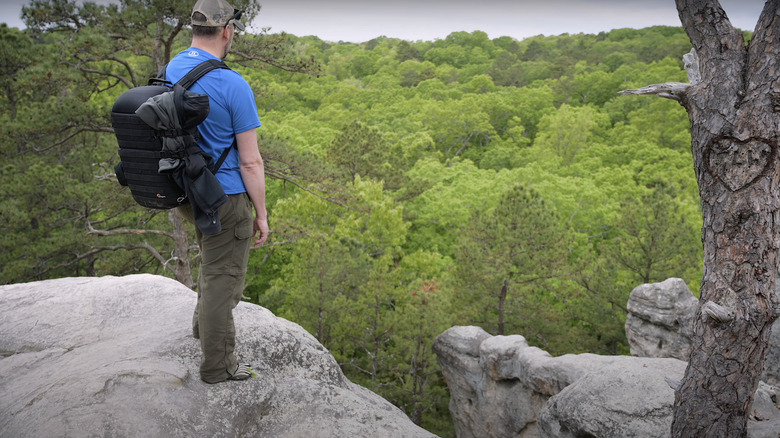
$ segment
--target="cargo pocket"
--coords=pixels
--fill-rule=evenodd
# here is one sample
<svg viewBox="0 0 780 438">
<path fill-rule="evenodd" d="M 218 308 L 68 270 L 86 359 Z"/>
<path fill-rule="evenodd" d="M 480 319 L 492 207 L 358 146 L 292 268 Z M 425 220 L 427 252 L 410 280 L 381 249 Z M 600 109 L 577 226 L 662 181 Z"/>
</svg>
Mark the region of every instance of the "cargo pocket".
<svg viewBox="0 0 780 438">
<path fill-rule="evenodd" d="M 251 217 L 248 219 L 242 218 L 238 224 L 235 229 L 235 237 L 240 240 L 249 239 L 253 234 L 253 221 Z"/>
<path fill-rule="evenodd" d="M 253 207 L 248 196 L 244 192 L 236 201 L 235 206 L 236 214 L 239 219 L 235 229 L 235 237 L 240 240 L 247 239 L 253 235 L 254 231 L 254 220 Z"/>
<path fill-rule="evenodd" d="M 234 200 L 234 207 L 237 218 L 237 222 L 234 228 L 234 236 L 236 240 L 236 245 L 233 253 L 235 265 L 240 268 L 242 273 L 244 273 L 248 262 L 251 245 L 251 238 L 254 233 L 254 217 L 252 209 L 252 205 L 245 194 L 238 199 Z"/>
</svg>

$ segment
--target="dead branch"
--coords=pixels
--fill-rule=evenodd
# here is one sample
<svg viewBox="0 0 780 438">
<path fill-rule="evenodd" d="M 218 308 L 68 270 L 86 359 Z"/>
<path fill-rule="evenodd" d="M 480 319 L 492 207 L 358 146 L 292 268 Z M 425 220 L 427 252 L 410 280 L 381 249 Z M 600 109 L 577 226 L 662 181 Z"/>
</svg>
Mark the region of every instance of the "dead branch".
<svg viewBox="0 0 780 438">
<path fill-rule="evenodd" d="M 138 229 L 127 229 L 105 230 L 98 230 L 94 228 L 90 222 L 87 222 L 87 227 L 88 229 L 87 234 L 92 235 L 103 236 L 126 235 L 139 235 L 146 234 L 161 235 L 166 237 L 173 238 L 173 234 L 172 233 L 160 230 Z"/>
<path fill-rule="evenodd" d="M 688 89 L 692 85 L 688 83 L 670 82 L 668 83 L 651 85 L 638 89 L 623 90 L 618 92 L 618 94 L 627 95 L 645 95 L 652 94 L 657 95 L 660 97 L 674 100 L 681 102 L 685 96 Z"/>
<path fill-rule="evenodd" d="M 653 94 L 663 98 L 666 98 L 682 102 L 690 86 L 698 84 L 701 80 L 701 76 L 699 60 L 695 47 L 687 54 L 683 56 L 684 65 L 690 83 L 670 82 L 662 84 L 651 85 L 638 89 L 634 89 L 619 91 L 618 94 L 627 95 L 644 95 Z"/>
</svg>

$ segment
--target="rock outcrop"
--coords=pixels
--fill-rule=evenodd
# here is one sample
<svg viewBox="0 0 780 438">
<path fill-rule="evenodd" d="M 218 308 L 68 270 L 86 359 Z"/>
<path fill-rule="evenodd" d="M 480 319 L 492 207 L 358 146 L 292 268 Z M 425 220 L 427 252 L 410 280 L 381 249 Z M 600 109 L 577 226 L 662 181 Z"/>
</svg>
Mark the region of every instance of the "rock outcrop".
<svg viewBox="0 0 780 438">
<path fill-rule="evenodd" d="M 662 379 L 665 389 L 656 395 L 646 395 L 647 387 L 657 387 L 654 377 L 665 373 L 679 381 L 685 369 L 685 362 L 670 358 L 665 359 L 637 358 L 626 356 L 604 356 L 592 354 L 566 355 L 555 357 L 536 347 L 529 346 L 523 336 L 491 336 L 479 327 L 452 327 L 436 338 L 434 348 L 451 393 L 450 408 L 459 438 L 514 437 L 528 438 L 542 436 L 556 437 L 556 433 L 575 430 L 565 415 L 582 415 L 588 407 L 583 406 L 579 413 L 569 408 L 580 400 L 573 397 L 558 398 L 556 403 L 551 406 L 550 399 L 583 379 L 596 379 L 601 376 L 614 386 L 610 389 L 602 388 L 605 405 L 613 402 L 619 412 L 621 400 L 637 399 L 624 407 L 623 416 L 673 402 L 674 393 Z M 638 430 L 652 430 L 668 419 L 647 417 L 635 419 L 632 426 Z M 541 411 L 547 412 L 547 424 L 541 431 L 537 419 Z M 602 410 L 599 419 L 604 420 L 608 411 Z M 635 382 L 628 376 L 644 376 Z M 624 373 L 624 378 L 613 373 Z M 567 407 L 564 412 L 558 407 Z"/>
<path fill-rule="evenodd" d="M 250 362 L 260 377 L 248 381 L 204 384 L 198 374 L 200 351 L 198 341 L 192 338 L 190 318 L 196 298 L 193 292 L 173 280 L 151 275 L 136 275 L 124 277 L 71 278 L 0 287 L 0 435 L 17 438 L 50 436 L 179 437 L 205 436 L 214 437 L 434 437 L 411 422 L 403 412 L 375 394 L 347 380 L 328 351 L 297 324 L 278 318 L 259 306 L 242 303 L 234 310 L 238 339 L 237 354 L 242 361 Z"/>
<path fill-rule="evenodd" d="M 661 282 L 637 286 L 631 293 L 627 305 L 628 312 L 625 328 L 631 354 L 640 357 L 671 357 L 686 361 L 690 355 L 694 321 L 698 310 L 698 300 L 681 278 L 671 278 Z M 771 386 L 780 386 L 780 318 L 774 323 L 766 358 L 764 371 L 761 380 Z"/>
<path fill-rule="evenodd" d="M 659 283 L 644 284 L 637 287 L 631 292 L 627 305 L 628 313 L 625 326 L 625 331 L 630 347 L 630 352 L 633 356 L 644 357 L 669 357 L 687 361 L 691 351 L 691 341 L 693 334 L 693 325 L 699 302 L 681 278 L 671 278 Z"/>
<path fill-rule="evenodd" d="M 659 357 L 613 356 L 584 354 L 555 357 L 538 348 L 529 346 L 522 336 L 492 336 L 479 327 L 452 327 L 436 338 L 434 349 L 451 394 L 450 409 L 459 438 L 519 437 L 570 438 L 587 436 L 608 437 L 669 437 L 673 411 L 674 393 L 670 386 L 681 380 L 687 363 L 677 357 L 686 357 L 690 349 L 690 330 L 699 304 L 681 280 L 671 279 L 661 283 L 641 286 L 632 291 L 629 306 L 631 323 L 626 324 L 633 354 Z M 764 379 L 757 390 L 748 425 L 748 438 L 777 438 L 780 427 L 780 389 L 776 388 L 780 329 L 780 320 L 774 326 Z"/>
</svg>

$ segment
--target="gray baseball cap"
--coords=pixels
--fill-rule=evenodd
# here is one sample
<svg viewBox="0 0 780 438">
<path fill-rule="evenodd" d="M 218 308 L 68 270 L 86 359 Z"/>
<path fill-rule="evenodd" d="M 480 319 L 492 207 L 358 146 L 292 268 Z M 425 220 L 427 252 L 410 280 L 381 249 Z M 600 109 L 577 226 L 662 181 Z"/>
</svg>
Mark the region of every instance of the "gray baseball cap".
<svg viewBox="0 0 780 438">
<path fill-rule="evenodd" d="M 190 18 L 193 25 L 208 27 L 224 27 L 231 23 L 235 24 L 236 28 L 243 31 L 245 27 L 239 20 L 244 12 L 236 9 L 225 0 L 198 0 L 193 9 L 193 16 L 197 11 L 206 16 L 205 20 L 197 20 L 193 17 Z"/>
</svg>

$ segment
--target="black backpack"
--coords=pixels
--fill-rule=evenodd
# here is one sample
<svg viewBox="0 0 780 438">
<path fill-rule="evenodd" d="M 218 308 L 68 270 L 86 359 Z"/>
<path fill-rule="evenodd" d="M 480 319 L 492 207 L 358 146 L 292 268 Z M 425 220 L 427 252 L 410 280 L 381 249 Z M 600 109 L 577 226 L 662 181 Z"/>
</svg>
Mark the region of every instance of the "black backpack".
<svg viewBox="0 0 780 438">
<path fill-rule="evenodd" d="M 226 158 L 233 146 L 226 149 L 221 155 L 216 163 L 196 145 L 200 135 L 195 127 L 175 131 L 154 129 L 136 114 L 136 110 L 149 99 L 163 93 L 172 93 L 180 85 L 185 91 L 209 71 L 218 68 L 230 69 L 223 62 L 216 60 L 208 60 L 195 67 L 175 85 L 165 80 L 165 67 L 156 77 L 149 80 L 148 85 L 134 88 L 124 92 L 116 101 L 111 110 L 111 122 L 118 142 L 120 162 L 114 168 L 120 185 L 128 186 L 135 201 L 145 207 L 155 209 L 169 209 L 188 203 L 188 197 L 181 180 L 177 181 L 171 173 L 163 173 L 159 171 L 160 160 L 164 158 L 185 158 L 186 155 L 201 154 L 214 175 Z M 176 153 L 164 150 L 163 145 L 163 137 L 185 137 L 189 147 Z M 209 109 L 206 102 L 206 116 Z M 180 102 L 176 102 L 178 110 Z"/>
</svg>

